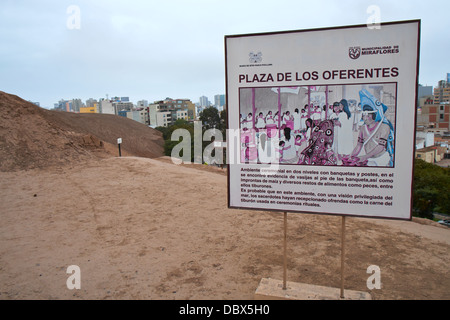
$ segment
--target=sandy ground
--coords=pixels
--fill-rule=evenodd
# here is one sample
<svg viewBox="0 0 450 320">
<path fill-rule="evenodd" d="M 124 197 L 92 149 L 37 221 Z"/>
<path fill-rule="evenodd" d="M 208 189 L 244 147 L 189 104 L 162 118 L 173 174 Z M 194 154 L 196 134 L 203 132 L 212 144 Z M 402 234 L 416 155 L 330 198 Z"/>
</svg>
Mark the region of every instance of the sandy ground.
<svg viewBox="0 0 450 320">
<path fill-rule="evenodd" d="M 176 166 L 167 159 L 152 159 L 132 157 L 113 157 L 101 160 L 90 160 L 83 164 L 13 172 L 0 172 L 1 221 L 0 226 L 0 299 L 252 299 L 261 278 L 268 277 L 278 279 L 283 278 L 283 214 L 273 212 L 227 209 L 227 178 L 223 170 L 204 166 Z M 346 261 L 345 288 L 369 292 L 374 299 L 450 299 L 450 228 L 421 220 L 399 221 L 346 218 Z M 290 213 L 288 217 L 288 281 L 335 287 L 340 287 L 340 217 L 333 216 Z M 69 290 L 65 284 L 69 276 L 66 272 L 69 265 L 79 265 L 81 272 L 81 290 Z M 366 285 L 369 265 L 378 265 L 381 271 L 382 288 L 369 290 Z"/>
</svg>

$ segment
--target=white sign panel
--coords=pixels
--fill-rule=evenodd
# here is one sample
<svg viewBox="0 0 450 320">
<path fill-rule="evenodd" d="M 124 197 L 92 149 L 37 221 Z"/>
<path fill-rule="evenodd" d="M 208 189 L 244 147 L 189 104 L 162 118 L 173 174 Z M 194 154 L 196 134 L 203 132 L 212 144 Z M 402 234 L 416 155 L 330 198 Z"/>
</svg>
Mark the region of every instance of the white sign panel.
<svg viewBox="0 0 450 320">
<path fill-rule="evenodd" d="M 420 20 L 380 24 L 380 29 L 370 29 L 364 25 L 321 29 L 225 36 L 228 122 L 228 207 L 360 216 L 378 218 L 411 219 L 411 204 L 418 68 Z"/>
</svg>

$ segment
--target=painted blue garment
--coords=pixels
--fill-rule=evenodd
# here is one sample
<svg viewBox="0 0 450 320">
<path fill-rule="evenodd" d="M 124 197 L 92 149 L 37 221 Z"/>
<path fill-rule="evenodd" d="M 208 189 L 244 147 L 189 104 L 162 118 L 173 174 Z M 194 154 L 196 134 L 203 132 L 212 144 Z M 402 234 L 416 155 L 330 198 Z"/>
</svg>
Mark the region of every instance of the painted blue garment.
<svg viewBox="0 0 450 320">
<path fill-rule="evenodd" d="M 382 122 L 388 125 L 390 129 L 389 135 L 387 141 L 386 149 L 390 156 L 390 160 L 389 165 L 393 167 L 394 155 L 394 129 L 391 122 L 384 115 L 388 108 L 388 107 L 375 98 L 372 94 L 365 89 L 359 91 L 361 107 L 362 112 L 364 106 L 367 105 L 372 108 L 372 110 L 376 111 L 376 115 L 375 122 Z"/>
</svg>

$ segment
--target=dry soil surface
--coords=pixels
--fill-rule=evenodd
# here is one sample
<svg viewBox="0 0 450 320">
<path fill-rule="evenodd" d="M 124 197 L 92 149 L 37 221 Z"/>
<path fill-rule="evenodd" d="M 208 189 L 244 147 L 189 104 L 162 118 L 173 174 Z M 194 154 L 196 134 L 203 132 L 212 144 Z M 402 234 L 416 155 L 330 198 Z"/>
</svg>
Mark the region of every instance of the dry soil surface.
<svg viewBox="0 0 450 320">
<path fill-rule="evenodd" d="M 94 158 L 64 166 L 0 172 L 0 200 L 2 204 L 0 226 L 0 299 L 252 299 L 261 278 L 283 279 L 283 214 L 274 212 L 227 209 L 227 176 L 222 169 L 196 165 L 173 165 L 168 158 L 151 159 L 136 157 L 110 157 L 103 159 Z M 346 218 L 345 288 L 369 292 L 373 299 L 450 299 L 450 278 L 447 271 L 450 261 L 450 229 L 425 220 L 399 221 Z M 288 213 L 287 280 L 332 287 L 340 287 L 340 234 L 341 218 L 336 216 Z M 380 266 L 382 289 L 368 290 L 367 285 L 367 268 L 372 265 Z M 81 289 L 68 290 L 66 283 L 68 278 L 67 267 L 78 265 L 81 271 Z"/>
</svg>

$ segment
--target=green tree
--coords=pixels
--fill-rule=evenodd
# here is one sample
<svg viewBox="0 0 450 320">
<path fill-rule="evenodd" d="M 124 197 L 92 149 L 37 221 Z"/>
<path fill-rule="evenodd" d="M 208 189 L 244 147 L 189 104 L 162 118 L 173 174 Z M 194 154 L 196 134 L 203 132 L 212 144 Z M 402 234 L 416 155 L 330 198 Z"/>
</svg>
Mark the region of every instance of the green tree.
<svg viewBox="0 0 450 320">
<path fill-rule="evenodd" d="M 181 119 L 178 120 L 172 125 L 168 127 L 157 127 L 156 129 L 163 133 L 163 137 L 165 141 L 164 147 L 165 155 L 168 156 L 172 156 L 172 152 L 174 147 L 181 143 L 181 140 L 172 141 L 172 135 L 175 130 L 180 129 L 185 129 L 189 132 L 191 140 L 191 161 L 194 162 L 194 123 Z M 219 113 L 217 109 L 213 107 L 210 107 L 205 109 L 200 115 L 200 119 L 202 123 L 202 138 L 206 136 L 205 131 L 213 128 L 217 129 L 221 132 L 223 141 L 226 139 L 226 112 Z M 213 143 L 217 137 L 215 132 L 211 139 L 206 141 L 201 140 L 202 148 L 202 155 L 208 145 L 211 147 L 211 143 Z M 223 155 L 222 163 L 226 163 L 226 150 L 225 148 L 221 150 Z M 214 148 L 211 154 L 212 157 L 216 157 L 216 149 Z M 183 153 L 178 156 L 182 157 Z"/>
<path fill-rule="evenodd" d="M 223 140 L 224 142 L 227 140 L 226 131 L 228 125 L 227 121 L 227 116 L 226 105 L 224 109 L 220 113 L 220 127 L 219 129 L 222 133 Z M 225 164 L 227 155 L 226 152 L 227 152 L 227 148 L 224 148 L 223 151 L 223 162 L 221 163 Z"/>
<path fill-rule="evenodd" d="M 203 132 L 204 131 L 213 128 L 220 129 L 221 123 L 220 115 L 216 107 L 211 106 L 204 109 L 200 114 L 199 119 L 202 123 Z"/>
<path fill-rule="evenodd" d="M 220 127 L 219 129 L 224 132 L 225 132 L 227 125 L 227 111 L 225 109 L 220 112 Z M 225 140 L 225 136 L 224 134 L 224 138 Z"/>
<path fill-rule="evenodd" d="M 169 127 L 166 127 L 161 126 L 154 128 L 159 131 L 163 134 L 163 139 L 166 140 L 171 137 L 169 135 L 168 137 L 169 131 Z"/>
<path fill-rule="evenodd" d="M 438 212 L 448 214 L 450 214 L 450 168 L 443 168 L 433 164 L 428 163 L 420 159 L 415 159 L 414 164 L 413 197 L 413 214 L 416 216 L 432 219 L 433 217 L 433 212 Z"/>
<path fill-rule="evenodd" d="M 183 119 L 179 119 L 175 121 L 175 123 L 167 128 L 163 133 L 165 142 L 164 146 L 165 156 L 172 156 L 172 151 L 175 146 L 181 142 L 179 141 L 172 141 L 172 134 L 175 130 L 180 129 L 186 129 L 190 133 L 191 141 L 191 161 L 195 160 L 194 159 L 194 127 L 193 123 L 191 123 Z M 180 156 L 184 156 L 181 153 Z"/>
</svg>

